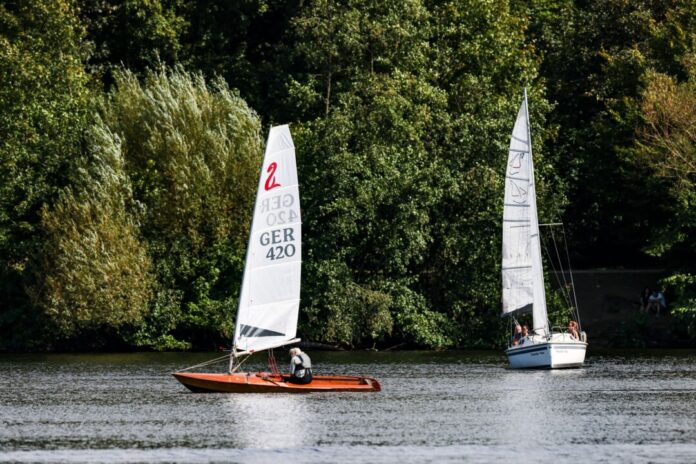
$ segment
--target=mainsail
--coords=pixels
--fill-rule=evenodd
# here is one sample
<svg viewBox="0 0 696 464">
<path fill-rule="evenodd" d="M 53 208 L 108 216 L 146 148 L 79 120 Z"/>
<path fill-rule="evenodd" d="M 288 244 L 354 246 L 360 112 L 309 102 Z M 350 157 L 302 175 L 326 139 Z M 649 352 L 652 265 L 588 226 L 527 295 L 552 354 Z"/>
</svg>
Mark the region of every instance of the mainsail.
<svg viewBox="0 0 696 464">
<path fill-rule="evenodd" d="M 258 187 L 237 316 L 234 344 L 236 350 L 247 351 L 257 351 L 282 345 L 295 338 L 300 298 L 301 255 L 301 229 L 300 202 L 294 145 L 287 125 L 271 127 L 268 139 Z"/>
<path fill-rule="evenodd" d="M 502 290 L 503 314 L 517 314 L 533 311 L 533 331 L 540 335 L 548 335 L 548 324 L 539 232 L 531 141 L 527 103 L 527 94 L 525 89 L 524 98 L 518 113 L 511 138 L 506 174 L 503 221 L 502 270 Z"/>
</svg>

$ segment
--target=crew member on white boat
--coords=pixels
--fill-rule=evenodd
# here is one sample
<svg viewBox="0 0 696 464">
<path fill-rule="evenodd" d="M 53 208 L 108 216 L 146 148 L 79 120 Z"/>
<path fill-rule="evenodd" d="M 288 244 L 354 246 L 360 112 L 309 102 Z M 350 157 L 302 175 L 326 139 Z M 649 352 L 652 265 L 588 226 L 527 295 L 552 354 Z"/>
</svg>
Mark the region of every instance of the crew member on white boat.
<svg viewBox="0 0 696 464">
<path fill-rule="evenodd" d="M 511 346 L 516 346 L 518 345 L 522 335 L 522 330 L 521 326 L 517 323 L 516 322 L 514 330 L 514 333 L 511 339 Z"/>
<path fill-rule="evenodd" d="M 309 384 L 312 380 L 311 360 L 308 355 L 300 350 L 300 348 L 293 348 L 289 351 L 291 358 L 291 375 L 287 382 L 298 384 Z"/>
<path fill-rule="evenodd" d="M 568 322 L 568 332 L 570 335 L 574 340 L 578 340 L 580 339 L 580 335 L 578 331 L 578 325 L 576 321 L 572 320 Z"/>
<path fill-rule="evenodd" d="M 521 334 L 521 338 L 519 342 L 520 345 L 524 344 L 524 343 L 529 335 L 529 329 L 527 325 L 523 325 L 522 328 Z"/>
</svg>

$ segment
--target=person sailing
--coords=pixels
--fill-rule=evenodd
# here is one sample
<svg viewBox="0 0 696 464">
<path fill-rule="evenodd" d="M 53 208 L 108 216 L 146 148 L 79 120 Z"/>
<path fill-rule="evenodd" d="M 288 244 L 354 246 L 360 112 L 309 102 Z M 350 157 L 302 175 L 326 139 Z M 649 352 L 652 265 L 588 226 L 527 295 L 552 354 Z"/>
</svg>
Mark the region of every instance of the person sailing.
<svg viewBox="0 0 696 464">
<path fill-rule="evenodd" d="M 300 350 L 301 349 L 296 347 L 289 350 L 291 358 L 291 375 L 288 380 L 289 383 L 300 384 L 309 384 L 312 380 L 311 360 L 308 355 Z"/>
<path fill-rule="evenodd" d="M 578 325 L 576 321 L 572 320 L 570 320 L 568 324 L 568 332 L 573 340 L 580 340 L 581 338 L 580 334 L 578 331 Z"/>
<path fill-rule="evenodd" d="M 511 338 L 510 342 L 510 346 L 518 346 L 522 337 L 522 328 L 518 321 L 513 319 L 515 324 L 513 336 Z"/>
<path fill-rule="evenodd" d="M 518 343 L 520 345 L 524 344 L 524 342 L 528 339 L 529 335 L 529 332 L 528 325 L 524 325 L 522 326 L 521 337 Z"/>
</svg>

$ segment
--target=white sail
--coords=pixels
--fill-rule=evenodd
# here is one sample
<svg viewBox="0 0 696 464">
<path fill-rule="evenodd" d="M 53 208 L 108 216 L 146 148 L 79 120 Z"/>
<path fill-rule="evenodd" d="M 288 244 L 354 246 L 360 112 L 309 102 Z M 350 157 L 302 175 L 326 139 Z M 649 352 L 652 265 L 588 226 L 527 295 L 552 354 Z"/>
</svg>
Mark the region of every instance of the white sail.
<svg viewBox="0 0 696 464">
<path fill-rule="evenodd" d="M 502 271 L 502 292 L 503 314 L 517 314 L 533 311 L 533 331 L 540 335 L 548 335 L 548 325 L 537 211 L 531 141 L 526 91 L 524 99 L 518 113 L 511 139 L 506 174 L 503 220 Z"/>
<path fill-rule="evenodd" d="M 255 204 L 237 317 L 234 344 L 237 350 L 252 352 L 282 345 L 295 337 L 300 298 L 301 254 L 301 224 L 299 191 L 294 147 L 288 125 L 272 127 L 268 139 Z"/>
</svg>

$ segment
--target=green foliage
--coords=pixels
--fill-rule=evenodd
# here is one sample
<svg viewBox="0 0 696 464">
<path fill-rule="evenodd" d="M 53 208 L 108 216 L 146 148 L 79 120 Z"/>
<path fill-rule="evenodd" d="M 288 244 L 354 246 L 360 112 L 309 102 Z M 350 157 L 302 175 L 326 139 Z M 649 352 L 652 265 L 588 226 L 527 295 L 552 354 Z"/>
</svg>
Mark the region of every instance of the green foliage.
<svg viewBox="0 0 696 464">
<path fill-rule="evenodd" d="M 562 289 L 556 289 L 547 293 L 547 308 L 549 324 L 552 328 L 556 327 L 562 329 L 566 329 L 571 318 L 566 295 Z M 546 275 L 547 288 L 552 287 L 550 283 L 550 275 Z"/>
<path fill-rule="evenodd" d="M 83 30 L 75 15 L 73 4 L 69 1 L 21 1 L 0 5 L 0 80 L 3 84 L 0 88 L 0 139 L 2 154 L 1 162 L 3 182 L 0 192 L 0 244 L 5 262 L 10 261 L 16 266 L 25 260 L 33 243 L 30 239 L 36 230 L 36 219 L 43 204 L 54 197 L 60 183 L 64 183 L 71 157 L 79 146 L 81 135 L 80 128 L 84 127 L 89 106 L 89 76 L 83 71 L 82 62 L 87 57 L 87 50 L 82 42 Z"/>
<path fill-rule="evenodd" d="M 292 60 L 291 51 L 296 42 L 286 36 L 290 28 L 289 24 L 294 15 L 298 14 L 301 5 L 308 3 L 303 0 L 245 0 L 241 1 L 209 0 L 202 2 L 195 0 L 185 0 L 180 10 L 187 23 L 186 31 L 182 39 L 181 63 L 190 69 L 201 70 L 206 77 L 223 76 L 226 81 L 239 90 L 242 97 L 266 119 L 282 122 L 291 121 L 290 114 L 295 110 L 287 104 L 284 84 L 288 75 L 296 65 Z"/>
<path fill-rule="evenodd" d="M 696 253 L 696 136 L 693 130 L 696 124 L 696 61 L 693 54 L 684 60 L 687 80 L 680 82 L 668 75 L 653 72 L 648 74 L 646 87 L 643 93 L 642 109 L 645 122 L 638 129 L 638 138 L 634 152 L 635 162 L 646 164 L 657 178 L 662 179 L 667 185 L 666 189 L 670 199 L 669 207 L 664 210 L 664 220 L 654 225 L 652 239 L 647 252 L 660 256 L 665 255 L 678 257 L 675 261 L 681 270 L 663 281 L 673 301 L 671 309 L 678 331 L 692 339 L 696 339 L 696 282 L 694 260 Z"/>
<path fill-rule="evenodd" d="M 692 340 L 696 340 L 696 274 L 678 273 L 662 281 L 674 299 L 670 309 L 671 314 L 674 318 L 674 326 L 677 333 L 684 335 Z"/>
<path fill-rule="evenodd" d="M 696 292 L 693 291 L 696 286 L 696 279 L 693 275 L 687 274 L 678 274 L 671 277 L 667 284 L 675 286 L 679 296 L 677 298 L 676 302 L 671 309 L 672 316 L 674 317 L 674 325 L 677 332 L 687 336 L 692 340 L 696 340 Z"/>
<path fill-rule="evenodd" d="M 525 84 L 529 90 L 540 221 L 564 219 L 570 226 L 571 250 L 582 250 L 583 265 L 651 264 L 643 250 L 678 272 L 667 283 L 675 315 L 685 328 L 693 326 L 694 223 L 694 65 L 696 13 L 692 0 L 586 0 L 476 0 L 309 0 L 207 0 L 85 0 L 23 0 L 0 4 L 0 326 L 13 336 L 0 339 L 0 348 L 39 346 L 54 335 L 69 341 L 99 340 L 155 349 L 211 348 L 231 336 L 262 147 L 261 120 L 291 123 L 298 153 L 304 225 L 301 337 L 353 347 L 406 343 L 425 347 L 492 346 L 505 336 L 500 316 L 500 227 L 504 164 L 510 132 Z M 548 297 L 553 321 L 565 326 L 565 308 L 556 294 Z M 643 321 L 626 328 L 626 340 L 643 333 Z M 109 90 L 99 99 L 97 79 Z"/>
<path fill-rule="evenodd" d="M 667 192 L 671 198 L 670 206 L 665 209 L 671 219 L 654 225 L 653 239 L 648 252 L 660 256 L 675 248 L 679 250 L 687 249 L 696 254 L 695 241 L 696 235 L 696 135 L 693 131 L 696 120 L 696 62 L 692 58 L 689 69 L 690 79 L 683 83 L 678 83 L 670 76 L 658 73 L 652 73 L 647 76 L 648 83 L 643 94 L 642 110 L 645 121 L 638 129 L 639 135 L 634 153 L 636 162 L 650 167 L 650 171 L 658 178 L 663 179 L 667 186 Z"/>
<path fill-rule="evenodd" d="M 490 249 L 499 249 L 503 163 L 514 115 L 520 102 L 524 78 L 535 76 L 533 57 L 524 43 L 524 24 L 498 2 L 442 3 L 427 5 L 421 2 L 325 2 L 314 2 L 294 22 L 296 35 L 304 38 L 295 49 L 307 66 L 306 73 L 295 75 L 289 85 L 289 94 L 308 121 L 295 131 L 300 158 L 307 254 L 303 300 L 308 314 L 307 328 L 331 327 L 328 331 L 308 332 L 326 342 L 352 344 L 364 340 L 398 339 L 429 347 L 472 346 L 488 345 L 499 324 L 499 259 Z M 542 125 L 548 106 L 541 95 L 534 99 L 535 123 Z M 552 179 L 553 161 L 540 156 L 540 178 Z M 366 328 L 365 309 L 384 323 Z M 559 210 L 563 199 L 544 200 L 551 214 Z M 545 130 L 535 133 L 541 154 Z M 365 302 L 366 293 L 377 299 L 378 304 Z"/>
<path fill-rule="evenodd" d="M 90 52 L 84 40 L 84 29 L 77 17 L 74 2 L 67 0 L 20 1 L 0 3 L 0 137 L 0 331 L 5 334 L 0 341 L 0 347 L 13 347 L 36 344 L 40 346 L 45 335 L 42 331 L 42 319 L 24 291 L 31 280 L 30 262 L 40 251 L 43 239 L 40 225 L 42 208 L 51 204 L 68 181 L 75 157 L 81 150 L 82 132 L 87 124 L 93 93 L 89 76 L 82 65 Z"/>
<path fill-rule="evenodd" d="M 149 305 L 152 280 L 150 273 L 151 262 L 140 240 L 137 219 L 137 205 L 133 201 L 130 183 L 125 171 L 120 142 L 100 121 L 87 134 L 90 145 L 88 149 L 89 157 L 78 164 L 82 166 L 73 186 L 63 190 L 52 208 L 45 207 L 42 212 L 41 225 L 45 236 L 38 262 L 32 268 L 35 273 L 35 283 L 29 290 L 30 298 L 43 309 L 56 325 L 59 337 L 75 336 L 80 330 L 107 328 L 114 329 L 141 323 Z"/>
<path fill-rule="evenodd" d="M 659 218 L 665 208 L 669 208 L 663 184 L 652 180 L 650 170 L 633 162 L 630 153 L 633 146 L 635 130 L 641 123 L 640 99 L 646 73 L 655 70 L 684 76 L 683 57 L 693 49 L 696 11 L 691 0 L 648 1 L 596 0 L 585 2 L 537 0 L 533 2 L 516 2 L 521 10 L 529 12 L 533 22 L 529 31 L 542 58 L 540 72 L 547 82 L 549 99 L 558 103 L 550 116 L 550 123 L 558 126 L 558 136 L 550 148 L 560 156 L 559 169 L 568 184 L 568 193 L 573 205 L 564 215 L 577 250 L 581 250 L 587 264 L 602 265 L 644 265 L 652 263 L 640 252 L 652 235 L 652 218 Z"/>
<path fill-rule="evenodd" d="M 173 340 L 180 334 L 199 345 L 210 337 L 229 337 L 232 329 L 232 316 L 245 250 L 261 152 L 260 123 L 257 116 L 235 92 L 229 89 L 223 80 L 217 78 L 209 88 L 201 75 L 187 73 L 180 68 L 147 71 L 141 83 L 130 70 L 115 72 L 115 85 L 102 110 L 104 120 L 108 127 L 121 138 L 127 173 L 132 180 L 135 199 L 145 205 L 141 229 L 147 244 L 157 281 L 154 312 L 134 338 L 140 344 L 168 347 L 182 346 Z"/>
<path fill-rule="evenodd" d="M 114 67 L 123 66 L 139 72 L 163 62 L 172 64 L 177 62 L 182 47 L 181 38 L 187 27 L 187 21 L 181 14 L 183 0 L 82 0 L 81 5 L 81 15 L 88 29 L 89 35 L 95 46 L 95 51 L 89 62 L 95 69 L 108 75 Z"/>
<path fill-rule="evenodd" d="M 422 71 L 427 57 L 429 32 L 428 15 L 422 1 L 412 0 L 397 2 L 374 2 L 363 0 L 319 0 L 310 3 L 292 22 L 297 41 L 294 51 L 297 58 L 305 63 L 302 73 L 290 81 L 291 94 L 301 96 L 296 103 L 299 108 L 306 108 L 309 112 L 306 117 L 313 118 L 322 112 L 328 116 L 332 104 L 344 93 L 350 93 L 353 86 L 367 74 L 378 75 L 388 74 L 397 69 L 403 72 Z"/>
</svg>

